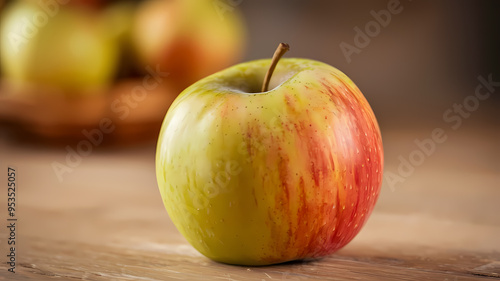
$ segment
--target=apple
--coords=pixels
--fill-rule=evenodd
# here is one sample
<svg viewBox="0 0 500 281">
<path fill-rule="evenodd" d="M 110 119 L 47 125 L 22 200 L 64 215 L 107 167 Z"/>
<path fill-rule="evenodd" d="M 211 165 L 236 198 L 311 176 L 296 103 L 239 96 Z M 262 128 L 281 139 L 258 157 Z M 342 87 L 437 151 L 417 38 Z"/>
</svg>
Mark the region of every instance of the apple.
<svg viewBox="0 0 500 281">
<path fill-rule="evenodd" d="M 143 70 L 145 66 L 159 66 L 164 71 L 170 72 L 170 79 L 177 83 L 179 92 L 196 81 L 208 75 L 234 64 L 242 56 L 245 33 L 241 17 L 237 9 L 225 10 L 218 9 L 213 0 L 149 0 L 139 5 L 132 29 L 132 39 L 134 48 L 137 55 L 139 68 Z"/>
<path fill-rule="evenodd" d="M 114 77 L 119 57 L 119 45 L 116 39 L 110 35 L 104 22 L 97 11 L 61 5 L 54 2 L 41 1 L 39 5 L 30 2 L 16 1 L 7 7 L 2 17 L 0 35 L 1 40 L 0 51 L 1 67 L 3 76 L 14 84 L 33 84 L 73 90 L 77 92 L 104 87 L 111 83 Z"/>
<path fill-rule="evenodd" d="M 202 79 L 184 90 L 175 100 L 165 116 L 159 137 L 156 155 L 156 172 L 159 189 L 170 218 L 181 233 L 199 252 L 211 259 L 225 263 L 243 265 L 265 265 L 300 259 L 323 257 L 340 249 L 355 237 L 367 220 L 379 196 L 383 169 L 383 149 L 380 131 L 374 114 L 365 98 L 353 82 L 339 70 L 327 64 L 307 59 L 283 59 L 276 64 L 283 51 L 279 50 L 273 60 L 265 59 L 239 64 Z M 261 88 L 265 76 L 268 81 L 275 66 L 275 73 L 270 80 L 269 90 Z"/>
</svg>

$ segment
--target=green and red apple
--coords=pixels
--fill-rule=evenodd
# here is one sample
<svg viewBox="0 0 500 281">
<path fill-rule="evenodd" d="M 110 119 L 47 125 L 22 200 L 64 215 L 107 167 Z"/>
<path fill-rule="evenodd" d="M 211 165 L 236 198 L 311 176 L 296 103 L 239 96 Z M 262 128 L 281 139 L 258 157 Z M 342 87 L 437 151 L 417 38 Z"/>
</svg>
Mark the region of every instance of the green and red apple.
<svg viewBox="0 0 500 281">
<path fill-rule="evenodd" d="M 210 74 L 214 73 L 235 63 L 242 55 L 245 33 L 242 18 L 237 9 L 223 13 L 219 13 L 212 0 L 148 0 L 139 6 L 132 30 L 132 38 L 138 59 L 138 64 L 142 70 L 146 66 L 159 66 L 162 70 L 170 73 L 170 79 L 176 82 L 180 91 L 196 81 Z"/>
<path fill-rule="evenodd" d="M 270 90 L 261 91 L 261 85 L 272 60 L 265 59 L 239 64 L 200 80 L 182 92 L 173 103 L 165 117 L 157 145 L 156 162 L 157 179 L 163 201 L 172 220 L 178 229 L 199 252 L 216 261 L 232 264 L 249 265 L 265 265 L 300 259 L 320 257 L 333 253 L 351 241 L 364 225 L 373 209 L 380 192 L 383 168 L 383 150 L 381 136 L 375 116 L 363 94 L 345 74 L 330 65 L 307 59 L 281 59 L 270 82 Z"/>
<path fill-rule="evenodd" d="M 7 7 L 2 15 L 1 26 L 1 44 L 0 54 L 2 74 L 6 79 L 15 84 L 31 84 L 75 90 L 81 90 L 94 89 L 106 86 L 111 83 L 116 71 L 120 49 L 118 42 L 108 31 L 106 23 L 97 11 L 80 7 L 69 6 L 52 4 L 45 7 L 47 1 L 41 1 L 37 4 L 26 1 L 16 1 Z"/>
</svg>

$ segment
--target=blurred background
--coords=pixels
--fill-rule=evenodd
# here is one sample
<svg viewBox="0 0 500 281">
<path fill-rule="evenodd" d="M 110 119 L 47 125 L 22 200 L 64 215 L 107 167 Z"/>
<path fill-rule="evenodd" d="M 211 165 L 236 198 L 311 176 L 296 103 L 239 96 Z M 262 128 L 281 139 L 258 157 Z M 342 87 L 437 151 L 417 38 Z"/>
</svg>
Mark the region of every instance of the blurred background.
<svg viewBox="0 0 500 281">
<path fill-rule="evenodd" d="M 361 1 L 349 4 L 337 1 L 271 1 L 184 1 L 178 5 L 171 1 L 76 0 L 63 4 L 52 0 L 5 1 L 2 5 L 2 38 L 1 75 L 2 79 L 0 115 L 3 125 L 10 125 L 12 132 L 21 130 L 47 137 L 80 137 L 82 127 L 92 127 L 106 115 L 111 115 L 120 126 L 115 135 L 128 134 L 127 138 L 144 133 L 146 139 L 154 139 L 154 132 L 158 132 L 158 120 L 162 118 L 171 101 L 180 91 L 200 78 L 238 62 L 271 56 L 278 42 L 287 41 L 293 48 L 286 56 L 311 58 L 328 63 L 342 70 L 356 82 L 370 102 L 383 128 L 404 128 L 439 122 L 447 109 L 474 93 L 480 75 L 498 77 L 500 61 L 498 28 L 500 24 L 497 15 L 499 4 L 495 1 L 417 1 L 401 1 L 389 18 L 382 16 L 382 25 L 374 14 L 383 14 L 391 1 Z M 498 94 L 481 103 L 473 118 L 483 125 L 498 125 Z M 142 79 L 148 79 L 149 70 L 157 68 L 170 76 L 147 89 L 141 88 Z"/>
<path fill-rule="evenodd" d="M 272 50 L 276 41 L 288 41 L 293 49 L 287 56 L 307 57 L 326 62 L 342 70 L 356 82 L 370 102 L 381 124 L 384 128 L 418 126 L 428 122 L 433 123 L 440 120 L 444 111 L 455 103 L 461 103 L 465 97 L 474 93 L 478 76 L 491 74 L 499 80 L 500 57 L 498 53 L 500 37 L 495 30 L 500 26 L 500 21 L 496 15 L 500 10 L 498 1 L 416 1 L 399 1 L 400 13 L 392 15 L 386 27 L 381 27 L 363 48 L 359 48 L 359 53 L 352 53 L 349 63 L 339 46 L 343 42 L 355 47 L 356 26 L 363 31 L 374 18 L 372 13 L 387 9 L 389 1 L 358 1 L 351 3 L 339 1 L 274 1 L 264 4 L 259 1 L 248 1 L 241 5 L 249 21 L 248 59 L 263 57 Z M 484 118 L 486 123 L 498 125 L 498 115 L 490 115 L 498 105 L 499 99 L 498 94 L 482 104 L 476 118 Z"/>
<path fill-rule="evenodd" d="M 380 125 L 384 141 L 386 173 L 398 176 L 397 180 L 385 178 L 383 190 L 372 221 L 357 241 L 391 241 L 379 225 L 399 235 L 397 241 L 437 245 L 456 245 L 470 249 L 500 249 L 498 238 L 494 244 L 490 226 L 500 227 L 500 178 L 500 110 L 500 86 L 483 87 L 481 93 L 491 88 L 491 95 L 483 100 L 474 97 L 482 78 L 500 83 L 500 2 L 492 0 L 395 1 L 203 0 L 176 1 L 170 0 L 118 1 L 82 0 L 61 1 L 51 0 L 1 1 L 0 106 L 0 160 L 2 170 L 8 165 L 18 166 L 23 184 L 27 231 L 62 239 L 68 236 L 83 241 L 143 235 L 145 231 L 129 226 L 134 221 L 142 225 L 167 219 L 156 185 L 154 166 L 155 145 L 161 122 L 170 104 L 180 91 L 200 78 L 238 62 L 271 57 L 279 41 L 289 43 L 292 49 L 284 56 L 316 59 L 337 67 L 355 82 L 371 104 Z M 408 173 L 400 173 L 401 164 L 419 149 L 415 141 L 431 138 L 434 128 L 442 128 L 448 138 Z M 72 152 L 80 148 L 87 152 L 75 158 Z M 81 145 L 85 140 L 95 141 L 90 149 Z M 63 232 L 52 230 L 63 223 L 67 226 Z M 104 214 L 105 221 L 94 220 L 97 214 Z M 38 219 L 29 219 L 29 212 L 39 214 Z M 146 212 L 147 216 L 138 217 L 135 212 Z M 172 227 L 168 222 L 154 227 Z M 162 240 L 161 231 L 152 238 Z M 103 134 L 91 133 L 100 128 Z M 451 236 L 439 235 L 446 230 Z"/>
</svg>

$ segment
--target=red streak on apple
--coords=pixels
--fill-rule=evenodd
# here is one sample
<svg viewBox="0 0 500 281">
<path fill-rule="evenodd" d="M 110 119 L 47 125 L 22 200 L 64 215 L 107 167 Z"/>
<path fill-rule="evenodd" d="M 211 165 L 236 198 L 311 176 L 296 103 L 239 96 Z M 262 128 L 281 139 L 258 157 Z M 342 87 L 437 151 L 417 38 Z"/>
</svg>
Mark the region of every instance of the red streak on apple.
<svg viewBox="0 0 500 281">
<path fill-rule="evenodd" d="M 310 116 L 305 121 L 275 124 L 283 128 L 282 135 L 275 134 L 276 130 L 265 130 L 260 123 L 249 121 L 246 131 L 248 153 L 250 157 L 257 157 L 256 142 L 264 146 L 269 171 L 278 170 L 283 192 L 275 192 L 275 207 L 268 209 L 268 225 L 276 236 L 272 241 L 281 241 L 275 245 L 277 253 L 283 253 L 282 248 L 292 249 L 284 254 L 291 256 L 269 256 L 267 261 L 285 260 L 296 255 L 303 257 L 317 257 L 326 255 L 339 249 L 355 237 L 372 211 L 366 206 L 373 206 L 378 196 L 382 177 L 381 139 L 378 134 L 369 134 L 361 132 L 378 132 L 378 125 L 371 120 L 375 120 L 371 110 L 360 110 L 359 104 L 367 106 L 367 102 L 358 90 L 337 79 L 339 85 L 332 85 L 331 82 L 323 81 L 322 86 L 326 90 L 325 94 L 337 108 L 324 108 L 304 111 Z M 308 166 L 309 174 L 297 173 L 296 164 L 290 159 L 289 150 L 283 149 L 283 143 L 293 139 L 298 140 L 295 144 L 298 156 Z M 283 103 L 291 116 L 301 111 L 297 106 L 304 101 L 297 101 L 293 94 L 285 94 Z M 331 125 L 329 130 L 319 127 L 318 122 L 313 122 L 318 115 L 323 117 Z M 267 173 L 261 174 L 257 168 L 255 177 L 263 179 L 262 184 L 266 181 L 272 181 Z M 312 95 L 318 94 L 309 87 L 304 85 L 303 89 L 293 89 L 297 91 L 308 92 Z M 288 223 L 287 235 L 283 235 L 281 224 Z M 289 217 L 291 213 L 296 219 Z M 322 198 L 319 203 L 316 198 Z"/>
</svg>

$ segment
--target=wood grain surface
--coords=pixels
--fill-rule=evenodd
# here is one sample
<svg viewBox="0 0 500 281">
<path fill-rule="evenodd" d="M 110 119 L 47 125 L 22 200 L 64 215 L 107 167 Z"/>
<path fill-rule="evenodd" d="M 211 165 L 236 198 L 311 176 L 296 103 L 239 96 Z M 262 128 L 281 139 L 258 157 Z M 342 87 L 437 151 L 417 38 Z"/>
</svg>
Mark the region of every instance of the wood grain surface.
<svg viewBox="0 0 500 281">
<path fill-rule="evenodd" d="M 499 280 L 500 276 L 500 174 L 498 141 L 500 137 L 498 129 L 465 129 L 449 134 L 447 141 L 443 144 L 402 182 L 390 186 L 385 182 L 378 204 L 372 216 L 360 233 L 349 245 L 335 254 L 322 259 L 292 262 L 278 265 L 261 267 L 245 267 L 220 264 L 207 259 L 190 246 L 174 227 L 164 209 L 156 183 L 154 168 L 155 143 L 150 143 L 135 147 L 97 147 L 59 180 L 52 167 L 53 162 L 66 163 L 67 152 L 65 146 L 47 147 L 13 139 L 7 136 L 0 138 L 0 183 L 2 187 L 0 197 L 0 280 L 283 280 Z M 6 172 L 8 166 L 16 166 L 18 187 L 17 194 L 18 209 L 16 274 L 7 272 L 6 189 Z M 414 139 L 428 137 L 433 128 L 417 130 L 383 131 L 386 162 L 385 172 L 397 172 L 400 156 L 407 157 L 415 148 Z M 79 143 L 67 143 L 74 148 Z"/>
</svg>

